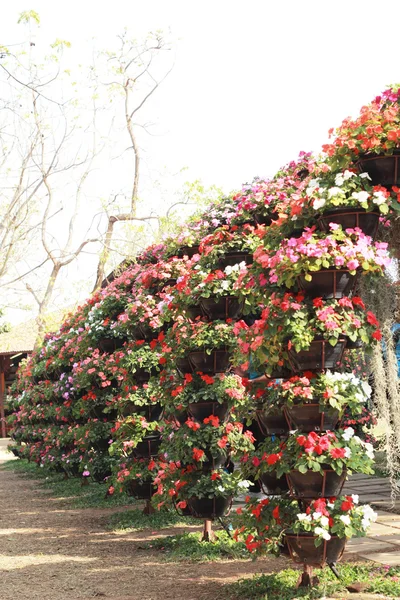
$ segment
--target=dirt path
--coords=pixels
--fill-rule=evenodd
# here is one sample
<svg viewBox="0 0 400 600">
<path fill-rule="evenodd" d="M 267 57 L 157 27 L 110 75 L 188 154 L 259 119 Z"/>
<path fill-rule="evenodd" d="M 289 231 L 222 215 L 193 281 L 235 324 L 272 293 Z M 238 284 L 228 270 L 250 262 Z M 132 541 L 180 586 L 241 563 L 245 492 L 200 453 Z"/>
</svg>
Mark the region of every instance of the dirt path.
<svg viewBox="0 0 400 600">
<path fill-rule="evenodd" d="M 1 600 L 70 600 L 102 597 L 117 600 L 213 600 L 220 598 L 222 585 L 238 578 L 255 573 L 275 571 L 286 567 L 287 563 L 284 559 L 266 559 L 255 562 L 247 561 L 230 561 L 202 564 L 178 563 L 165 563 L 158 552 L 141 548 L 143 541 L 158 536 L 159 532 L 145 531 L 134 533 L 114 533 L 104 529 L 111 510 L 69 509 L 65 501 L 53 498 L 47 491 L 39 488 L 38 483 L 2 469 L 0 463 L 0 540 Z"/>
</svg>

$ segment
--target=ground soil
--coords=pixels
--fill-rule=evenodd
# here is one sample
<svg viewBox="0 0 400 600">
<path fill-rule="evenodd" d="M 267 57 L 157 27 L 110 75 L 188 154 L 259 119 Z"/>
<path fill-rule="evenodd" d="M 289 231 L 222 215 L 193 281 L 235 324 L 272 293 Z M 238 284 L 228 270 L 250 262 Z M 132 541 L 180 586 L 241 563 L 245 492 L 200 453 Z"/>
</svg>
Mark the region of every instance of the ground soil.
<svg viewBox="0 0 400 600">
<path fill-rule="evenodd" d="M 144 542 L 159 536 L 161 532 L 148 530 L 135 533 L 115 533 L 106 529 L 107 521 L 111 513 L 122 509 L 71 509 L 67 500 L 52 497 L 51 492 L 39 487 L 39 483 L 7 470 L 3 470 L 0 465 L 0 573 L 0 600 L 86 600 L 99 597 L 117 600 L 215 600 L 226 597 L 222 586 L 239 578 L 262 572 L 275 572 L 288 566 L 286 559 L 269 558 L 254 562 L 242 560 L 207 563 L 165 563 L 159 551 L 143 548 Z"/>
</svg>

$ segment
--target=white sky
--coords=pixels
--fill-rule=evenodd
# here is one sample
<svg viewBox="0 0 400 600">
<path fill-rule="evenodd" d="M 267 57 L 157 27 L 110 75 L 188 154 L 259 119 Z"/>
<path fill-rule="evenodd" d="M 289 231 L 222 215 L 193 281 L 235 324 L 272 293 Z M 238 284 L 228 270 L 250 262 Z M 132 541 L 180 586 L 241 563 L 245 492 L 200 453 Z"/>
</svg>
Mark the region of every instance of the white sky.
<svg viewBox="0 0 400 600">
<path fill-rule="evenodd" d="M 1 3 L 0 44 L 8 45 L 23 41 L 21 27 L 16 24 L 20 11 L 34 9 L 41 15 L 41 26 L 36 35 L 35 45 L 46 46 L 57 38 L 70 40 L 76 61 L 90 63 L 90 39 L 96 37 L 105 48 L 125 26 L 138 37 L 154 29 L 171 30 L 174 37 L 179 39 L 174 69 L 152 100 L 151 119 L 157 122 L 157 135 L 146 142 L 146 160 L 153 170 L 175 173 L 185 166 L 189 167 L 186 179 L 200 178 L 207 185 L 215 183 L 229 192 L 255 177 L 272 175 L 280 166 L 297 157 L 300 150 L 318 151 L 327 138 L 328 128 L 339 125 L 344 117 L 355 113 L 390 83 L 400 80 L 398 40 L 395 31 L 400 19 L 400 1 L 391 0 L 381 3 L 370 0 L 228 0 L 116 0 L 106 2 L 101 0 L 15 0 Z"/>
</svg>

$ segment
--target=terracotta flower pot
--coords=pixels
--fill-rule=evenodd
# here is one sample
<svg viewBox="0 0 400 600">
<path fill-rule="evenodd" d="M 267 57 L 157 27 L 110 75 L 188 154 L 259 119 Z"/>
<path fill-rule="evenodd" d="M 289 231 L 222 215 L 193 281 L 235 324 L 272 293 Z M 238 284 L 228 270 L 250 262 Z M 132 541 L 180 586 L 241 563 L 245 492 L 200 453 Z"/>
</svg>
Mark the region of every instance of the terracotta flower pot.
<svg viewBox="0 0 400 600">
<path fill-rule="evenodd" d="M 279 495 L 286 494 L 289 490 L 289 488 L 286 476 L 284 475 L 278 478 L 275 472 L 270 473 L 263 473 L 260 477 L 261 483 L 264 490 L 267 495 Z"/>
<path fill-rule="evenodd" d="M 357 166 L 360 172 L 367 172 L 371 179 L 373 185 L 380 185 L 389 188 L 400 185 L 400 158 L 399 151 L 395 150 L 393 155 L 367 155 L 363 157 L 358 161 Z"/>
<path fill-rule="evenodd" d="M 191 416 L 198 421 L 203 423 L 203 420 L 211 415 L 216 416 L 222 421 L 226 418 L 229 408 L 227 403 L 211 402 L 194 402 L 188 404 L 188 411 Z"/>
<path fill-rule="evenodd" d="M 230 369 L 230 360 L 231 354 L 225 350 L 214 350 L 209 354 L 200 351 L 189 353 L 189 359 L 192 366 L 195 371 L 201 371 L 206 374 L 224 373 Z"/>
<path fill-rule="evenodd" d="M 320 412 L 320 404 L 305 404 L 303 405 L 296 405 L 289 408 L 285 406 L 284 410 L 291 429 L 298 429 L 305 433 L 309 433 L 312 431 L 322 431 L 333 430 L 336 428 L 339 418 L 339 412 L 336 410 L 329 414 L 325 412 Z"/>
<path fill-rule="evenodd" d="M 256 415 L 257 421 L 264 435 L 274 435 L 272 434 L 282 435 L 287 434 L 289 430 L 288 424 L 283 411 L 281 411 L 274 413 L 266 413 L 264 409 L 256 409 Z"/>
<path fill-rule="evenodd" d="M 209 519 L 213 519 L 224 516 L 230 508 L 232 501 L 232 497 L 225 497 L 203 498 L 192 497 L 187 500 L 192 516 L 196 518 Z"/>
<path fill-rule="evenodd" d="M 323 497 L 339 496 L 346 478 L 346 469 L 339 475 L 331 469 L 325 469 L 322 474 L 310 470 L 303 474 L 294 470 L 287 474 L 288 482 L 291 495 L 293 497 L 308 499 Z"/>
<path fill-rule="evenodd" d="M 286 534 L 285 538 L 290 550 L 291 557 L 294 561 L 316 567 L 323 567 L 325 563 L 332 564 L 337 562 L 342 557 L 347 540 L 346 538 L 339 538 L 333 535 L 330 540 L 324 540 L 320 546 L 315 547 L 315 540 L 318 538 L 311 533 L 305 534 Z"/>
<path fill-rule="evenodd" d="M 298 279 L 301 289 L 305 291 L 309 297 L 314 298 L 320 297 L 325 298 L 334 298 L 339 299 L 345 296 L 351 296 L 357 281 L 357 275 L 352 275 L 348 270 L 331 268 L 333 269 L 322 269 L 319 271 L 310 273 L 312 276 L 312 281 L 307 281 L 302 275 Z"/>
<path fill-rule="evenodd" d="M 213 297 L 206 298 L 201 298 L 200 301 L 201 307 L 205 315 L 211 320 L 239 319 L 242 314 L 244 302 L 238 300 L 235 296 Z"/>
<path fill-rule="evenodd" d="M 338 340 L 337 344 L 333 346 L 327 341 L 323 339 L 316 339 L 312 341 L 308 350 L 302 350 L 298 353 L 292 348 L 288 350 L 289 356 L 289 360 L 293 368 L 296 372 L 311 370 L 335 369 L 341 362 L 347 340 L 343 337 Z"/>
<path fill-rule="evenodd" d="M 351 207 L 347 208 L 343 207 L 339 207 L 326 212 L 318 218 L 318 224 L 321 230 L 328 232 L 330 231 L 329 223 L 334 223 L 342 226 L 343 230 L 350 228 L 352 229 L 356 227 L 361 229 L 363 233 L 370 236 L 374 239 L 376 235 L 379 223 L 380 213 L 378 212 L 368 212 L 363 209 L 359 209 Z"/>
</svg>

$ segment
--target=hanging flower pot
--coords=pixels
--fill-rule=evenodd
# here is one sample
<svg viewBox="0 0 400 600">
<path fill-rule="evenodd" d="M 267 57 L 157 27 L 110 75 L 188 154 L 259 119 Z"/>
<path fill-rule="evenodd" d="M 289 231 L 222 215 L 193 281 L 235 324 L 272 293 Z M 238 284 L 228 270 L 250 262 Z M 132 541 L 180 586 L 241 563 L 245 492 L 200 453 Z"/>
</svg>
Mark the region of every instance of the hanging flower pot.
<svg viewBox="0 0 400 600">
<path fill-rule="evenodd" d="M 289 547 L 291 558 L 296 562 L 318 567 L 323 567 L 326 563 L 330 564 L 335 563 L 342 557 L 345 547 L 347 538 L 339 538 L 333 535 L 330 540 L 323 540 L 320 546 L 316 547 L 315 544 L 317 537 L 310 533 L 298 534 L 290 534 L 286 533 L 285 538 Z"/>
<path fill-rule="evenodd" d="M 331 469 L 327 469 L 320 473 L 309 470 L 305 474 L 298 471 L 291 471 L 287 475 L 291 496 L 305 499 L 309 499 L 321 497 L 330 497 L 340 495 L 346 476 L 346 469 L 339 475 Z"/>
<path fill-rule="evenodd" d="M 330 230 L 329 224 L 332 223 L 341 225 L 343 230 L 356 228 L 360 228 L 365 235 L 369 235 L 373 240 L 376 236 L 377 230 L 379 224 L 380 212 L 368 212 L 363 209 L 351 207 L 347 208 L 339 207 L 337 209 L 333 209 L 326 212 L 318 218 L 318 225 L 322 231 L 329 232 Z"/>
<path fill-rule="evenodd" d="M 137 445 L 133 450 L 136 457 L 143 458 L 148 458 L 153 457 L 158 455 L 159 449 L 161 442 L 161 437 L 158 435 L 151 435 L 146 437 L 141 441 Z"/>
<path fill-rule="evenodd" d="M 120 338 L 101 338 L 97 343 L 98 348 L 103 352 L 110 353 L 114 352 L 120 348 L 122 348 L 124 343 L 125 343 L 126 339 Z"/>
<path fill-rule="evenodd" d="M 232 296 L 214 297 L 212 296 L 208 298 L 200 298 L 200 305 L 205 315 L 211 320 L 239 319 L 242 314 L 244 302 L 237 299 L 236 297 Z"/>
<path fill-rule="evenodd" d="M 188 404 L 188 411 L 191 416 L 198 421 L 203 423 L 203 420 L 211 415 L 216 416 L 222 421 L 227 417 L 229 407 L 227 403 L 211 402 L 194 402 Z"/>
<path fill-rule="evenodd" d="M 201 463 L 201 468 L 203 472 L 207 472 L 218 469 L 226 464 L 228 459 L 226 454 L 222 451 L 213 456 L 209 451 L 205 451 L 206 460 Z"/>
<path fill-rule="evenodd" d="M 231 251 L 233 252 L 228 252 L 219 258 L 218 263 L 219 269 L 224 270 L 228 266 L 233 266 L 242 262 L 244 262 L 248 265 L 252 264 L 253 260 L 253 255 L 248 252 L 238 251 Z"/>
<path fill-rule="evenodd" d="M 206 374 L 225 373 L 230 367 L 230 352 L 223 350 L 213 350 L 210 355 L 203 351 L 197 352 L 190 352 L 188 356 L 194 370 L 202 372 Z"/>
<path fill-rule="evenodd" d="M 104 483 L 106 479 L 110 477 L 112 473 L 111 474 L 111 470 L 105 470 L 101 471 L 98 471 L 90 474 L 97 483 Z"/>
<path fill-rule="evenodd" d="M 297 429 L 304 433 L 308 433 L 312 431 L 322 431 L 333 430 L 336 428 L 339 418 L 339 412 L 336 410 L 330 413 L 320 412 L 320 404 L 305 404 L 303 405 L 295 405 L 291 407 L 285 407 L 284 410 L 291 429 Z"/>
<path fill-rule="evenodd" d="M 390 155 L 367 155 L 363 157 L 358 161 L 357 166 L 360 173 L 365 172 L 370 176 L 373 185 L 381 185 L 387 188 L 400 185 L 400 154 L 398 150 L 394 150 L 394 154 Z"/>
<path fill-rule="evenodd" d="M 308 350 L 302 350 L 298 353 L 292 348 L 288 350 L 290 363 L 294 371 L 300 372 L 301 371 L 313 370 L 334 369 L 341 363 L 343 353 L 346 346 L 347 339 L 340 338 L 334 347 L 327 340 L 321 339 L 316 339 L 312 341 Z"/>
<path fill-rule="evenodd" d="M 126 489 L 127 496 L 133 497 L 140 500 L 150 500 L 155 493 L 155 489 L 152 482 L 144 482 L 139 479 L 136 481 L 132 479 Z"/>
<path fill-rule="evenodd" d="M 160 332 L 159 330 L 155 330 L 145 323 L 138 323 L 134 329 L 131 333 L 131 338 L 135 340 L 140 340 L 151 341 L 157 338 Z"/>
<path fill-rule="evenodd" d="M 199 318 L 204 316 L 204 313 L 200 301 L 198 304 L 194 304 L 189 306 L 185 306 L 184 310 L 188 318 L 192 320 L 195 320 Z"/>
<path fill-rule="evenodd" d="M 308 281 L 302 276 L 298 277 L 299 286 L 306 292 L 308 297 L 315 298 L 319 297 L 326 298 L 334 298 L 339 299 L 345 296 L 351 296 L 357 281 L 357 274 L 353 275 L 347 270 L 343 269 L 323 269 L 312 273 L 312 280 Z"/>
<path fill-rule="evenodd" d="M 263 409 L 256 409 L 256 415 L 257 421 L 263 434 L 266 435 L 283 435 L 288 433 L 289 429 L 287 421 L 283 412 L 279 411 L 272 413 L 268 413 Z"/>
<path fill-rule="evenodd" d="M 187 502 L 185 507 L 178 507 L 177 504 L 178 504 L 173 498 L 172 500 L 173 504 L 176 511 L 178 515 L 184 517 L 188 517 L 192 516 L 192 513 L 190 508 Z"/>
<path fill-rule="evenodd" d="M 188 373 L 193 373 L 193 368 L 192 364 L 189 359 L 190 358 L 178 358 L 176 359 L 175 360 L 175 364 L 177 369 L 182 376 Z"/>
<path fill-rule="evenodd" d="M 149 404 L 151 405 L 138 406 L 132 403 L 125 405 L 122 412 L 123 416 L 128 416 L 134 414 L 140 414 L 145 416 L 147 421 L 158 421 L 162 414 L 163 410 L 163 406 L 159 403 Z"/>
<path fill-rule="evenodd" d="M 278 478 L 275 471 L 270 473 L 264 473 L 260 476 L 260 480 L 265 494 L 270 495 L 281 495 L 287 493 L 289 490 L 289 488 L 286 476 L 284 475 Z"/>
<path fill-rule="evenodd" d="M 190 260 L 194 255 L 199 253 L 199 245 L 195 245 L 191 246 L 184 245 L 179 248 L 177 255 L 179 257 L 187 256 Z"/>
<path fill-rule="evenodd" d="M 363 348 L 364 344 L 364 343 L 362 340 L 358 339 L 356 341 L 352 341 L 349 337 L 348 339 L 347 337 L 346 350 L 350 350 Z"/>
<path fill-rule="evenodd" d="M 218 496 L 213 498 L 202 498 L 192 497 L 187 500 L 188 505 L 191 511 L 192 516 L 196 518 L 209 519 L 213 519 L 225 516 L 229 513 L 232 502 L 232 497 L 222 497 Z"/>
<path fill-rule="evenodd" d="M 133 377 L 135 381 L 135 383 L 140 384 L 146 383 L 150 380 L 151 376 L 155 375 L 157 372 L 157 370 L 153 368 L 146 369 L 144 368 L 138 368 L 133 375 Z"/>
</svg>

